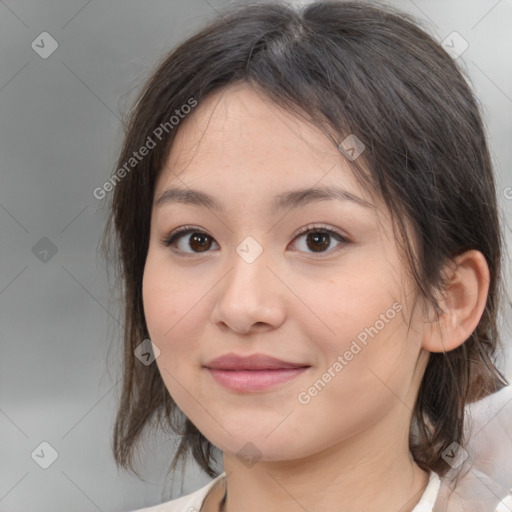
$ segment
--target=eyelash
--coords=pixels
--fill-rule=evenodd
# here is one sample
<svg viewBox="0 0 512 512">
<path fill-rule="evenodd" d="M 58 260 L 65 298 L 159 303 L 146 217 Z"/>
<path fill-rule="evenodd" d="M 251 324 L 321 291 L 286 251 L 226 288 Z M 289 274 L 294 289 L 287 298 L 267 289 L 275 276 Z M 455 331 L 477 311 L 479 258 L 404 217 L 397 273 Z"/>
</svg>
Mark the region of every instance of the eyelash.
<svg viewBox="0 0 512 512">
<path fill-rule="evenodd" d="M 295 234 L 293 240 L 303 235 L 311 233 L 320 233 L 329 235 L 339 242 L 339 245 L 332 249 L 322 252 L 310 252 L 307 254 L 313 254 L 321 256 L 325 254 L 329 254 L 341 249 L 342 247 L 350 242 L 347 238 L 338 232 L 326 227 L 315 225 L 308 225 Z M 195 233 L 205 235 L 213 239 L 208 233 L 192 226 L 185 226 L 178 228 L 168 236 L 162 240 L 162 244 L 166 247 L 170 247 L 178 240 L 185 235 Z M 183 253 L 188 255 L 199 254 L 203 254 L 200 252 L 194 252 L 188 253 L 178 250 L 177 252 Z M 210 252 L 209 250 L 204 252 Z"/>
</svg>

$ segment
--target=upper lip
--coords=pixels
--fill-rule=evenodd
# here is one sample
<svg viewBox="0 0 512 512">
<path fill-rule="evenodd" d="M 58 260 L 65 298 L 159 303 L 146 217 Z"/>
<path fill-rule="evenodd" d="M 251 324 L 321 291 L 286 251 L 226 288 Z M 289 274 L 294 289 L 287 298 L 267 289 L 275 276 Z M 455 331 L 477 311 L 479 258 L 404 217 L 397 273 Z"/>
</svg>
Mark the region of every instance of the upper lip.
<svg viewBox="0 0 512 512">
<path fill-rule="evenodd" d="M 284 361 L 264 354 L 255 354 L 247 356 L 242 356 L 232 353 L 228 353 L 214 359 L 205 364 L 204 366 L 211 369 L 230 370 L 257 370 L 274 369 L 297 368 L 310 366 L 302 363 L 296 363 Z"/>
</svg>

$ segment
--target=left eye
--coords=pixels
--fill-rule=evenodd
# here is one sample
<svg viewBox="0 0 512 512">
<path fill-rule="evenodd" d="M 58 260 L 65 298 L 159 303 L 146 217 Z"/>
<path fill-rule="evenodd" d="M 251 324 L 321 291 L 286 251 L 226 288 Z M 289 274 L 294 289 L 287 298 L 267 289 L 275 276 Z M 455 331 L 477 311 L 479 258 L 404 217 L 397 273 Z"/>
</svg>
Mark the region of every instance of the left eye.
<svg viewBox="0 0 512 512">
<path fill-rule="evenodd" d="M 207 252 L 211 247 L 214 239 L 201 230 L 186 226 L 176 230 L 162 242 L 166 247 L 177 246 L 179 252 L 191 254 L 196 253 Z M 193 249 L 191 251 L 185 250 L 183 247 L 179 247 L 181 241 L 186 239 L 188 237 L 188 243 L 184 244 L 185 248 Z M 186 237 L 185 235 L 193 235 Z"/>
<path fill-rule="evenodd" d="M 336 231 L 327 228 L 311 227 L 313 228 L 308 228 L 297 236 L 296 239 L 300 239 L 305 237 L 301 250 L 308 251 L 305 249 L 309 249 L 314 253 L 322 253 L 329 252 L 328 250 L 334 239 L 340 245 L 348 243 L 347 239 Z"/>
</svg>

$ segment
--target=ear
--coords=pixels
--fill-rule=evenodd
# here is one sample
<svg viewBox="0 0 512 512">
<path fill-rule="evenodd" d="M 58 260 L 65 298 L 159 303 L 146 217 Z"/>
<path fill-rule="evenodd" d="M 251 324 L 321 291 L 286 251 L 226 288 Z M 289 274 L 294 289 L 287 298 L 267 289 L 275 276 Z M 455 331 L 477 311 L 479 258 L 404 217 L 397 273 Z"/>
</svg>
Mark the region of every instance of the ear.
<svg viewBox="0 0 512 512">
<path fill-rule="evenodd" d="M 488 265 L 482 253 L 476 250 L 470 250 L 458 256 L 442 270 L 448 278 L 445 289 L 441 291 L 441 297 L 439 304 L 442 310 L 438 319 L 434 318 L 432 322 L 432 329 L 426 329 L 422 342 L 422 348 L 431 352 L 448 352 L 463 344 L 470 336 L 476 328 L 484 311 L 488 295 L 490 275 Z"/>
</svg>

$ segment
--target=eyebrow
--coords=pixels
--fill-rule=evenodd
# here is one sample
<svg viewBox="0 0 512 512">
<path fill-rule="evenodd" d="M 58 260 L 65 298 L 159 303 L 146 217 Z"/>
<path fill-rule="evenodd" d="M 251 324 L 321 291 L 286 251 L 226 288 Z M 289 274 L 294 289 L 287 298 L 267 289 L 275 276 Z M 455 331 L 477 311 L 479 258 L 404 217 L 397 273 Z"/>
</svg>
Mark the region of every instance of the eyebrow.
<svg viewBox="0 0 512 512">
<path fill-rule="evenodd" d="M 327 187 L 317 187 L 293 190 L 276 195 L 271 204 L 271 213 L 276 214 L 279 210 L 302 207 L 320 201 L 329 200 L 350 201 L 366 208 L 374 208 L 373 204 L 337 186 L 331 186 Z M 220 212 L 224 211 L 223 205 L 214 197 L 204 192 L 192 189 L 176 188 L 169 188 L 162 193 L 155 202 L 156 206 L 159 207 L 165 204 L 175 203 L 179 203 L 205 207 Z"/>
</svg>

